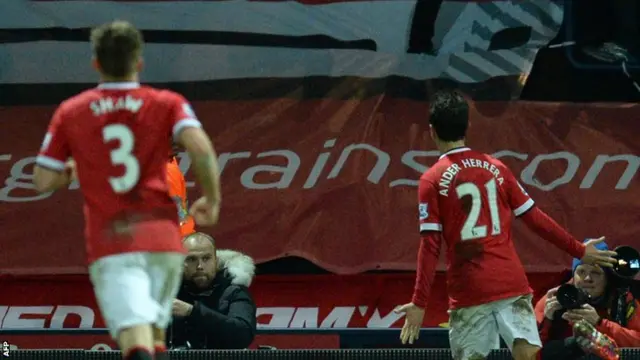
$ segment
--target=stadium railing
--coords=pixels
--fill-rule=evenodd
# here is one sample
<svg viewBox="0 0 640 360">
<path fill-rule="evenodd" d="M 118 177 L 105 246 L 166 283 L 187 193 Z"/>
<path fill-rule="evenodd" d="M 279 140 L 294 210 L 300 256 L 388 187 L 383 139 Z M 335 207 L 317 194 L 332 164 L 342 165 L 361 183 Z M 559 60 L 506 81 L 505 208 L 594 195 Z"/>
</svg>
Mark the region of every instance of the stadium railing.
<svg viewBox="0 0 640 360">
<path fill-rule="evenodd" d="M 399 348 L 399 329 L 378 329 L 366 328 L 344 329 L 324 328 L 326 329 L 258 329 L 258 335 L 339 335 L 341 349 L 327 350 L 314 349 L 310 350 L 206 350 L 172 351 L 171 360 L 201 360 L 208 359 L 243 360 L 304 360 L 309 359 L 374 360 L 449 360 L 453 357 L 448 349 L 447 329 L 435 328 L 423 329 L 418 343 L 412 348 Z M 13 350 L 9 357 L 14 359 L 53 360 L 63 359 L 70 360 L 119 360 L 121 354 L 117 351 L 65 350 Z M 4 335 L 100 335 L 107 334 L 107 329 L 0 329 L 0 338 Z M 505 360 L 512 358 L 507 349 L 494 350 L 487 360 Z M 640 359 L 640 348 L 638 349 L 621 349 L 621 360 L 632 359 Z M 597 359 L 595 356 L 588 359 Z"/>
<path fill-rule="evenodd" d="M 313 335 L 331 335 L 338 336 L 341 349 L 362 349 L 376 347 L 383 347 L 400 346 L 399 337 L 400 329 L 366 328 L 299 328 L 295 329 L 287 328 L 260 328 L 256 331 L 258 335 L 298 335 L 306 336 Z M 101 328 L 37 329 L 10 329 L 2 328 L 0 331 L 0 338 L 4 335 L 31 335 L 35 336 L 42 335 L 108 335 L 108 330 Z M 424 328 L 421 332 L 421 336 L 414 346 L 425 348 L 448 348 L 448 330 L 443 328 Z"/>
</svg>

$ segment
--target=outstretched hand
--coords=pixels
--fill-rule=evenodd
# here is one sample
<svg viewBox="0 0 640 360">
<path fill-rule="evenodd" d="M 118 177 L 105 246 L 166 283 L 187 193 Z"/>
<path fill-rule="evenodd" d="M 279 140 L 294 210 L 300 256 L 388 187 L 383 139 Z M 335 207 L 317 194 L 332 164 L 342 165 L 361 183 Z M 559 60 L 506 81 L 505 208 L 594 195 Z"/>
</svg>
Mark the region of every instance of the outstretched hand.
<svg viewBox="0 0 640 360">
<path fill-rule="evenodd" d="M 582 259 L 583 263 L 595 264 L 603 267 L 607 267 L 611 268 L 618 263 L 618 260 L 614 257 L 618 255 L 615 251 L 605 250 L 596 249 L 596 245 L 605 241 L 605 237 L 599 237 L 601 238 L 589 240 L 585 244 L 585 254 Z"/>
</svg>

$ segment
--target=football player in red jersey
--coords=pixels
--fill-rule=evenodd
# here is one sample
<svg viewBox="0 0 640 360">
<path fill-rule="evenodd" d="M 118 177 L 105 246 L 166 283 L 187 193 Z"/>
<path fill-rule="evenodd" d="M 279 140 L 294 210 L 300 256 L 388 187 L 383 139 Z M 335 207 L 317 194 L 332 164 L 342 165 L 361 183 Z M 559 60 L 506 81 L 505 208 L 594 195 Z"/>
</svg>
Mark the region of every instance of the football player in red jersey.
<svg viewBox="0 0 640 360">
<path fill-rule="evenodd" d="M 199 226 L 216 225 L 221 200 L 217 160 L 212 143 L 187 101 L 176 93 L 139 85 L 138 74 L 142 66 L 142 34 L 128 22 L 117 21 L 95 28 L 91 35 L 94 57 L 94 66 L 100 74 L 101 82 L 98 87 L 86 91 L 63 102 L 55 111 L 36 161 L 33 182 L 40 192 L 50 192 L 68 184 L 76 173 L 84 200 L 85 232 L 90 276 L 101 312 L 125 359 L 145 360 L 166 358 L 165 330 L 171 318 L 171 307 L 181 282 L 185 252 L 182 245 L 176 206 L 169 195 L 166 173 L 166 164 L 172 137 L 185 148 L 191 157 L 197 179 L 204 195 L 192 205 L 190 212 Z"/>
<path fill-rule="evenodd" d="M 541 345 L 532 303 L 532 293 L 523 267 L 515 250 L 511 232 L 513 217 L 519 217 L 537 234 L 571 255 L 584 261 L 610 267 L 615 263 L 614 252 L 597 250 L 595 246 L 602 238 L 582 244 L 538 208 L 508 168 L 500 161 L 486 154 L 475 151 L 465 146 L 465 138 L 468 125 L 469 110 L 466 100 L 456 91 L 443 91 L 436 94 L 430 104 L 430 133 L 441 154 L 440 159 L 421 176 L 419 183 L 419 227 L 421 235 L 417 267 L 417 277 L 412 302 L 398 307 L 395 312 L 407 314 L 401 334 L 402 343 L 412 343 L 417 338 L 423 319 L 442 243 L 446 244 L 447 281 L 450 313 L 450 347 L 455 360 L 484 359 L 492 349 L 499 349 L 499 337 L 503 338 L 516 360 L 531 360 L 537 358 Z"/>
</svg>

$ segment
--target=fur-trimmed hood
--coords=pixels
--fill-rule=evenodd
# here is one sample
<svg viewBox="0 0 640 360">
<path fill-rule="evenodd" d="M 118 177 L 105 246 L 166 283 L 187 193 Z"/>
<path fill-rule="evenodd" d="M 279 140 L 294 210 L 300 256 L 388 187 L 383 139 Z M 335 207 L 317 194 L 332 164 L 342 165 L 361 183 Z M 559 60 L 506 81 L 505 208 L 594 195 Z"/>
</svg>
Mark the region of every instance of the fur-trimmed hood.
<svg viewBox="0 0 640 360">
<path fill-rule="evenodd" d="M 230 280 L 231 284 L 249 287 L 250 286 L 255 275 L 255 265 L 252 258 L 238 251 L 223 249 L 216 250 L 217 262 L 217 273 L 223 272 Z M 216 276 L 222 275 L 221 273 Z"/>
<path fill-rule="evenodd" d="M 248 256 L 237 251 L 221 249 L 216 251 L 217 261 L 216 276 L 206 289 L 197 289 L 193 282 L 183 282 L 177 298 L 182 301 L 192 305 L 191 313 L 184 317 L 174 317 L 168 337 L 172 349 L 240 349 L 247 348 L 253 341 L 256 330 L 256 314 L 257 308 L 248 288 L 251 284 L 255 273 L 255 266 L 253 260 Z"/>
</svg>

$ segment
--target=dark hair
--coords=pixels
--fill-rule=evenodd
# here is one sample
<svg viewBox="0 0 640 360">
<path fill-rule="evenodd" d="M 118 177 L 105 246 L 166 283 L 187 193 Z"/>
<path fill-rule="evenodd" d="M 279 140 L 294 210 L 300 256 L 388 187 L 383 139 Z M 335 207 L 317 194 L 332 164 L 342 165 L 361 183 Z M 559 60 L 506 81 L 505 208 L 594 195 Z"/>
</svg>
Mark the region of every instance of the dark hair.
<svg viewBox="0 0 640 360">
<path fill-rule="evenodd" d="M 429 121 L 435 131 L 438 138 L 443 141 L 450 142 L 461 140 L 465 138 L 469 120 L 469 107 L 467 101 L 458 91 L 452 90 L 442 90 L 435 93 L 430 100 L 429 116 L 430 115 Z"/>
<path fill-rule="evenodd" d="M 116 21 L 99 26 L 91 31 L 91 41 L 94 54 L 104 74 L 116 78 L 121 78 L 130 75 L 136 71 L 137 62 L 142 52 L 143 42 L 142 34 L 131 24 L 125 21 Z"/>
</svg>

